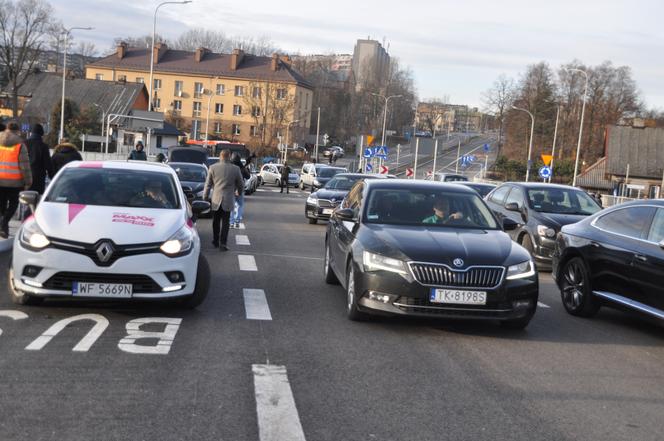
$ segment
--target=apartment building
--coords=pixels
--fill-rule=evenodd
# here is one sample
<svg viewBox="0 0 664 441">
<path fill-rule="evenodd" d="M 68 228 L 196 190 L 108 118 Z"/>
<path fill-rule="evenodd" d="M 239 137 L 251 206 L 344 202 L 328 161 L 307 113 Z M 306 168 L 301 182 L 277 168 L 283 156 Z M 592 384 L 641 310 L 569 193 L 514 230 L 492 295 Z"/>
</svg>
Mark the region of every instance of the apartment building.
<svg viewBox="0 0 664 441">
<path fill-rule="evenodd" d="M 292 67 L 290 57 L 274 54 L 270 57 L 255 56 L 236 49 L 230 54 L 213 53 L 203 47 L 192 51 L 171 50 L 164 43 L 155 45 L 154 58 L 152 101 L 154 110 L 164 112 L 167 121 L 172 121 L 181 129 L 187 131 L 191 139 L 203 139 L 207 133 L 209 139 L 225 139 L 257 145 L 272 145 L 289 127 L 292 141 L 307 133 L 310 126 L 313 95 L 313 87 Z M 149 83 L 150 49 L 132 48 L 120 42 L 115 53 L 88 65 L 86 69 L 86 78 L 107 81 Z"/>
<path fill-rule="evenodd" d="M 365 89 L 374 89 L 384 84 L 389 74 L 390 58 L 389 54 L 380 42 L 368 39 L 358 39 L 355 45 L 351 63 L 355 81 L 355 87 L 358 92 Z"/>
</svg>

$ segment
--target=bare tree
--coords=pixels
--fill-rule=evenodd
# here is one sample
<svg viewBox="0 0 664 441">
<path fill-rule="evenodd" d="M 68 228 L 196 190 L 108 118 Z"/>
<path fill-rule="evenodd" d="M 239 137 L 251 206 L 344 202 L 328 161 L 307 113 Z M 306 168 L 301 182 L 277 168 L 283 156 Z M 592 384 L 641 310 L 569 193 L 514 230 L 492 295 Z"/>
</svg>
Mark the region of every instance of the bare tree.
<svg viewBox="0 0 664 441">
<path fill-rule="evenodd" d="M 254 119 L 256 126 L 260 132 L 263 145 L 268 146 L 272 146 L 276 144 L 276 138 L 278 134 L 285 134 L 287 125 L 297 119 L 297 114 L 295 118 L 291 118 L 295 109 L 295 98 L 294 94 L 288 93 L 290 85 L 286 83 L 264 82 L 252 82 L 244 95 L 243 101 Z"/>
<path fill-rule="evenodd" d="M 228 40 L 223 32 L 219 31 L 203 29 L 204 28 L 194 28 L 196 29 L 191 29 L 178 37 L 178 39 L 173 42 L 173 48 L 179 50 L 194 51 L 198 48 L 203 47 L 215 52 L 222 52 L 227 51 L 228 45 Z"/>
<path fill-rule="evenodd" d="M 77 47 L 76 52 L 82 56 L 87 58 L 91 58 L 96 56 L 98 52 L 96 47 L 94 43 L 90 42 L 80 42 Z"/>
<path fill-rule="evenodd" d="M 52 8 L 49 4 L 41 0 L 0 0 L 0 29 L 2 40 L 0 50 L 0 63 L 4 66 L 6 78 L 12 94 L 12 111 L 14 117 L 18 116 L 18 90 L 26 81 L 32 73 L 45 41 L 45 34 L 51 22 Z"/>
<path fill-rule="evenodd" d="M 498 121 L 499 129 L 499 133 L 497 154 L 500 155 L 500 150 L 502 146 L 504 119 L 506 111 L 510 109 L 515 96 L 515 85 L 513 79 L 501 74 L 494 83 L 492 88 L 483 93 L 482 99 L 487 111 L 494 114 Z"/>
</svg>

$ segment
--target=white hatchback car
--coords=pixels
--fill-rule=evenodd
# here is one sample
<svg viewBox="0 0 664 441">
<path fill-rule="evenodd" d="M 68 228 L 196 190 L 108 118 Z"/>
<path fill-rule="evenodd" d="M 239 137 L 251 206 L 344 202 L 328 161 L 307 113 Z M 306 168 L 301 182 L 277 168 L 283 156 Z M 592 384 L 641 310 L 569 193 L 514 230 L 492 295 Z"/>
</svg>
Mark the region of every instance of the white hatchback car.
<svg viewBox="0 0 664 441">
<path fill-rule="evenodd" d="M 194 215 L 209 209 L 209 202 L 197 201 L 189 204 L 173 169 L 167 165 L 140 161 L 109 161 L 105 162 L 74 162 L 66 165 L 50 184 L 37 208 L 38 193 L 26 191 L 21 193 L 21 202 L 32 206 L 34 214 L 25 221 L 16 235 L 8 278 L 11 298 L 17 304 L 35 304 L 47 297 L 63 297 L 109 299 L 180 299 L 185 307 L 196 307 L 206 298 L 210 280 L 209 266 L 201 251 L 200 239 L 193 221 Z"/>
</svg>

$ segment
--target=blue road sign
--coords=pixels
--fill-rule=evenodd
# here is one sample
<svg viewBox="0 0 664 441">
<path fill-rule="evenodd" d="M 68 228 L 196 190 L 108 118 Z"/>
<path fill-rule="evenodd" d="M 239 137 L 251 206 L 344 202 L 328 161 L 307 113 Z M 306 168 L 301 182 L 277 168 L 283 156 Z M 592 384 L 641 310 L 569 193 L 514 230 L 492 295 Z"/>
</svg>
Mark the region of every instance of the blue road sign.
<svg viewBox="0 0 664 441">
<path fill-rule="evenodd" d="M 542 178 L 546 179 L 551 177 L 552 173 L 551 168 L 547 166 L 544 166 L 539 169 L 539 176 Z"/>
<path fill-rule="evenodd" d="M 373 166 L 371 164 L 367 163 L 366 166 L 366 172 L 372 172 L 373 170 Z"/>
<path fill-rule="evenodd" d="M 486 153 L 490 152 L 490 146 L 487 142 L 486 144 L 484 144 L 483 148 Z"/>
<path fill-rule="evenodd" d="M 474 155 L 463 155 L 460 160 L 461 165 L 464 167 L 471 165 L 475 160 L 476 159 Z"/>
<path fill-rule="evenodd" d="M 374 150 L 370 147 L 368 147 L 364 149 L 363 157 L 366 158 L 370 158 L 374 156 Z"/>
<path fill-rule="evenodd" d="M 386 159 L 388 155 L 388 148 L 385 146 L 379 146 L 374 149 L 374 156 L 381 158 Z"/>
<path fill-rule="evenodd" d="M 21 131 L 24 132 L 29 132 L 30 130 L 30 125 L 27 123 L 23 123 L 21 126 Z"/>
</svg>

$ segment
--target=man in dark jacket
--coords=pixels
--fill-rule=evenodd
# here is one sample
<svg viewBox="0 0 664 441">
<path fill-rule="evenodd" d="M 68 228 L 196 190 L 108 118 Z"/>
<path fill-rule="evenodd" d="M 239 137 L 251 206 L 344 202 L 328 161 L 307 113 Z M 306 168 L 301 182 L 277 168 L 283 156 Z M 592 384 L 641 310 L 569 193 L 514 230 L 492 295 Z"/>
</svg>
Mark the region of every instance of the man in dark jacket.
<svg viewBox="0 0 664 441">
<path fill-rule="evenodd" d="M 48 145 L 43 140 L 44 130 L 42 124 L 34 124 L 31 130 L 31 134 L 26 143 L 28 149 L 33 182 L 30 190 L 43 194 L 45 190 L 45 180 L 47 176 L 51 179 L 54 177 L 54 170 Z"/>
<path fill-rule="evenodd" d="M 281 170 L 281 174 L 280 185 L 281 189 L 280 193 L 283 193 L 284 187 L 285 187 L 287 195 L 289 192 L 289 185 L 288 183 L 291 170 L 286 161 L 284 163 Z"/>
<path fill-rule="evenodd" d="M 142 141 L 139 140 L 136 144 L 135 148 L 130 154 L 128 158 L 130 160 L 141 160 L 145 161 L 147 160 L 147 156 L 144 150 L 144 146 Z"/>
<path fill-rule="evenodd" d="M 0 222 L 0 238 L 7 239 L 9 232 L 9 223 L 18 208 L 18 200 L 20 191 L 31 188 L 32 182 L 32 177 L 28 149 L 23 140 L 18 134 L 19 128 L 18 123 L 10 122 L 7 127 L 0 135 L 0 212 L 2 219 Z"/>
<path fill-rule="evenodd" d="M 54 173 L 57 173 L 65 165 L 70 162 L 83 160 L 75 145 L 68 142 L 68 139 L 64 138 L 60 142 L 54 149 L 54 153 L 52 159 L 54 169 Z"/>
<path fill-rule="evenodd" d="M 244 196 L 244 187 L 235 198 L 235 203 L 234 208 L 231 214 L 230 221 L 230 228 L 239 228 L 243 218 Z M 246 166 L 242 162 L 240 155 L 236 152 L 231 155 L 231 163 L 239 167 L 242 174 L 243 181 L 245 181 L 251 177 L 250 172 Z"/>
</svg>

